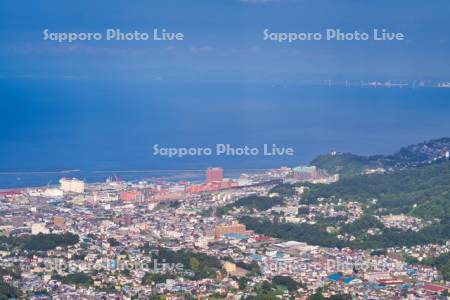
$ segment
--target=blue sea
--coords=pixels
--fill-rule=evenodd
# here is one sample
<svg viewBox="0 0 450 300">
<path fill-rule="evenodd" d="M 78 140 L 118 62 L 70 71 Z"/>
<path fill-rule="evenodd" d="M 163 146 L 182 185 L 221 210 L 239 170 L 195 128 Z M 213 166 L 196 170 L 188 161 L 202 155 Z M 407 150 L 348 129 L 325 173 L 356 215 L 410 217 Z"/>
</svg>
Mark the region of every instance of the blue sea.
<svg viewBox="0 0 450 300">
<path fill-rule="evenodd" d="M 210 83 L 154 83 L 67 79 L 11 80 L 1 79 L 0 87 L 0 189 L 54 184 L 63 176 L 80 178 L 89 181 L 102 181 L 114 175 L 127 179 L 153 178 L 163 176 L 167 179 L 202 178 L 204 169 L 209 166 L 222 166 L 227 176 L 237 175 L 240 171 L 306 164 L 316 156 L 333 150 L 361 154 L 387 154 L 397 151 L 400 147 L 430 139 L 450 136 L 450 89 L 341 87 L 260 84 Z M 209 156 L 170 158 L 152 155 L 154 143 L 164 147 L 208 147 L 215 148 L 215 144 L 230 144 L 236 147 L 250 146 L 261 149 L 263 144 L 275 144 L 281 147 L 292 147 L 296 153 L 292 156 Z"/>
</svg>

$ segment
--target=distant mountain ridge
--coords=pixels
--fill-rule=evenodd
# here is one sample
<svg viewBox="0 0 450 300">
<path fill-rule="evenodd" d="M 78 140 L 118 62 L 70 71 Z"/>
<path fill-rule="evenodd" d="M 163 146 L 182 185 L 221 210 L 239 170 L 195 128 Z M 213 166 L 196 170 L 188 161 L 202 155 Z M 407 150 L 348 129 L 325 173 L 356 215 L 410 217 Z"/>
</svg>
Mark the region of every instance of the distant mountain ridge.
<svg viewBox="0 0 450 300">
<path fill-rule="evenodd" d="M 332 174 L 339 174 L 344 177 L 348 177 L 370 172 L 380 172 L 398 170 L 428 164 L 448 158 L 450 154 L 450 138 L 446 137 L 443 138 L 431 140 L 401 148 L 399 151 L 391 155 L 383 155 L 363 156 L 347 153 L 333 153 L 319 156 L 309 163 Z"/>
</svg>

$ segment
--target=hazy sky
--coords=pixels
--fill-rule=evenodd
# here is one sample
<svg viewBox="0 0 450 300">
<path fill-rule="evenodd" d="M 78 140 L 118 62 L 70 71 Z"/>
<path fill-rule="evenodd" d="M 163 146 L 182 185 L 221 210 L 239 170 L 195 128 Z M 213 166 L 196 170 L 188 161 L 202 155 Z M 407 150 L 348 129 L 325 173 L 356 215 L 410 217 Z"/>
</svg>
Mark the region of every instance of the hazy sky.
<svg viewBox="0 0 450 300">
<path fill-rule="evenodd" d="M 385 78 L 403 77 L 447 79 L 450 75 L 450 47 L 448 30 L 450 26 L 450 2 L 445 0 L 427 1 L 399 1 L 385 0 L 375 1 L 237 0 L 91 1 L 37 1 L 3 0 L 0 4 L 0 77 L 5 78 L 110 78 L 157 81 L 228 81 L 237 80 L 260 81 L 288 81 L 300 78 L 309 78 L 381 76 Z M 118 28 L 125 32 L 136 30 L 150 32 L 155 28 L 184 33 L 185 41 L 174 42 L 137 41 L 133 42 L 91 41 L 64 43 L 53 41 L 43 41 L 43 31 L 46 27 L 52 32 L 103 32 L 108 28 Z M 289 44 L 262 40 L 265 27 L 275 32 L 322 32 L 328 28 L 338 28 L 347 32 L 371 32 L 375 28 L 404 33 L 407 40 L 382 42 L 368 41 L 306 41 Z"/>
</svg>

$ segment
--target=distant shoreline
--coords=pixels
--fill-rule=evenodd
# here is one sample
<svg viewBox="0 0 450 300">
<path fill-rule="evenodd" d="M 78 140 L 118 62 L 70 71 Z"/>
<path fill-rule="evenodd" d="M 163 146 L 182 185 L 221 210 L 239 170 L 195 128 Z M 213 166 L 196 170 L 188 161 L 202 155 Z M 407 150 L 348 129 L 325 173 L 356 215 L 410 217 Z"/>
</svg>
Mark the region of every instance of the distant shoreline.
<svg viewBox="0 0 450 300">
<path fill-rule="evenodd" d="M 205 169 L 189 169 L 143 170 L 105 170 L 83 171 L 79 169 L 56 171 L 40 171 L 18 172 L 0 172 L 0 191 L 15 190 L 19 189 L 36 188 L 59 185 L 58 181 L 65 174 L 71 174 L 78 173 L 76 177 L 87 182 L 87 183 L 92 184 L 103 182 L 110 177 L 112 178 L 117 175 L 125 176 L 127 178 L 121 178 L 125 181 L 154 180 L 165 180 L 169 181 L 182 180 L 188 180 L 194 183 L 200 181 L 200 177 L 204 177 Z M 249 168 L 243 169 L 225 169 L 225 174 L 231 177 L 235 177 L 243 173 L 253 173 L 271 170 L 276 168 L 257 168 L 253 169 Z M 27 176 L 24 181 L 20 176 Z M 145 174 L 153 175 L 151 177 L 144 176 Z M 15 178 L 10 178 L 10 176 L 18 176 Z M 38 175 L 44 175 L 43 177 Z"/>
</svg>

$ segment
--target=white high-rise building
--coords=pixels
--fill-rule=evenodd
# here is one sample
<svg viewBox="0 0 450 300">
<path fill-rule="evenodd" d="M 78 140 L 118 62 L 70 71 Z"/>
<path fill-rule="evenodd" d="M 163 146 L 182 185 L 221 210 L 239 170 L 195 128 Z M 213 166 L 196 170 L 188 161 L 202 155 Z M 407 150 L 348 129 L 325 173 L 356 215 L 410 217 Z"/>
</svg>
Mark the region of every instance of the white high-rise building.
<svg viewBox="0 0 450 300">
<path fill-rule="evenodd" d="M 85 185 L 84 181 L 76 179 L 77 178 L 70 179 L 62 178 L 60 181 L 60 189 L 64 192 L 79 193 L 83 193 L 85 189 Z"/>
</svg>

